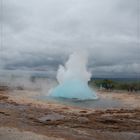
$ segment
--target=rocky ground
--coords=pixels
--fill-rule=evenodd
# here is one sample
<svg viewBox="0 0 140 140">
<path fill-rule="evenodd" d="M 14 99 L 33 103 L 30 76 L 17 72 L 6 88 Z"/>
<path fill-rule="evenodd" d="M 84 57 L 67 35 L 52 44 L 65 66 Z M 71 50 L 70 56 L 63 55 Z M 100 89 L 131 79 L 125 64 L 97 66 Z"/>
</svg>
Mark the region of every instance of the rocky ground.
<svg viewBox="0 0 140 140">
<path fill-rule="evenodd" d="M 31 99 L 25 99 L 17 98 L 14 96 L 9 95 L 9 89 L 6 87 L 1 87 L 0 90 L 0 140 L 36 140 L 34 139 L 43 140 L 52 140 L 56 139 L 61 140 L 125 140 L 123 139 L 132 140 L 140 140 L 140 110 L 139 106 L 134 106 L 126 109 L 120 108 L 122 109 L 108 109 L 104 110 L 82 109 L 82 108 L 60 105 L 53 103 L 43 103 L 39 101 L 34 101 Z M 122 94 L 117 97 L 121 99 Z M 105 96 L 104 92 L 101 96 Z M 130 97 L 128 101 L 131 101 Z M 117 98 L 115 95 L 114 98 Z M 138 99 L 140 98 L 135 98 Z"/>
</svg>

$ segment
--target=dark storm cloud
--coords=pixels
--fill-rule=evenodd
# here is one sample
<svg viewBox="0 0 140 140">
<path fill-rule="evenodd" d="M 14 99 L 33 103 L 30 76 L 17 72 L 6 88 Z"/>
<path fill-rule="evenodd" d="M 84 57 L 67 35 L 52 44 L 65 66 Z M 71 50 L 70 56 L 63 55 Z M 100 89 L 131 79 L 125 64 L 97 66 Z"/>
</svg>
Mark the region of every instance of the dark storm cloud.
<svg viewBox="0 0 140 140">
<path fill-rule="evenodd" d="M 102 0 L 40 0 L 3 0 L 3 11 L 0 15 L 0 23 L 3 24 L 3 47 L 1 47 L 0 58 L 0 66 L 4 68 L 24 69 L 51 69 L 56 70 L 59 64 L 63 63 L 67 60 L 68 54 L 74 51 L 85 50 L 89 52 L 89 67 L 94 74 L 109 73 L 140 73 L 140 48 L 138 34 L 139 29 L 138 22 L 139 7 L 138 0 Z"/>
</svg>

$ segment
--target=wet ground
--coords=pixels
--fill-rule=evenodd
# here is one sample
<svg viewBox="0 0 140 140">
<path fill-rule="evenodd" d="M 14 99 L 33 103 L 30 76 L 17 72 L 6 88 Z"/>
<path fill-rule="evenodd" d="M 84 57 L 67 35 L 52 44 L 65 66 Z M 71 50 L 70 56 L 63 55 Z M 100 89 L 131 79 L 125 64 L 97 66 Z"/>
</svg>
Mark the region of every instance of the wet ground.
<svg viewBox="0 0 140 140">
<path fill-rule="evenodd" d="M 111 99 L 104 98 L 100 98 L 95 100 L 80 100 L 74 99 L 58 98 L 54 98 L 43 96 L 39 96 L 41 97 L 37 97 L 37 99 L 45 102 L 49 101 L 64 105 L 69 106 L 69 105 L 75 107 L 85 108 L 90 109 L 88 108 L 93 109 L 100 109 L 115 108 L 122 108 L 120 107 L 126 108 L 127 106 L 122 102 L 118 99 L 111 100 Z"/>
<path fill-rule="evenodd" d="M 26 134 L 26 140 L 34 139 L 43 140 L 59 139 L 70 140 L 125 140 L 123 139 L 132 140 L 140 140 L 140 119 L 139 94 L 135 95 L 127 94 L 111 95 L 111 98 L 118 99 L 121 101 L 123 100 L 122 96 L 128 97 L 126 101 L 125 98 L 123 102 L 125 105 L 129 105 L 129 107 L 125 108 L 122 107 L 105 109 L 106 108 L 88 108 L 72 105 L 73 106 L 61 104 L 57 102 L 50 102 L 52 101 L 45 102 L 37 101 L 33 99 L 25 98 L 25 91 L 16 91 L 16 93 L 21 93 L 19 97 L 15 94 L 10 95 L 8 89 L 0 91 L 0 139 L 5 140 L 15 140 L 15 136 L 17 140 L 25 139 Z M 111 93 L 102 93 L 99 97 L 108 97 L 109 99 Z M 132 105 L 128 103 L 131 101 L 138 105 Z M 30 134 L 33 137 L 29 137 Z"/>
</svg>

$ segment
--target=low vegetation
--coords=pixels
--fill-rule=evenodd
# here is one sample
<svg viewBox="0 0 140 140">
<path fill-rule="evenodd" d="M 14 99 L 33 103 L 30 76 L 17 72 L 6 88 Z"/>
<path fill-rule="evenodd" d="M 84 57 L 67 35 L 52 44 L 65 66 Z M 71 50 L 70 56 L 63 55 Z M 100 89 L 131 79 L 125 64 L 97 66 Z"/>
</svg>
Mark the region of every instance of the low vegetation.
<svg viewBox="0 0 140 140">
<path fill-rule="evenodd" d="M 112 90 L 125 90 L 131 92 L 135 92 L 140 91 L 140 79 L 91 79 L 91 81 L 89 83 L 90 86 L 93 86 L 99 89 Z"/>
</svg>

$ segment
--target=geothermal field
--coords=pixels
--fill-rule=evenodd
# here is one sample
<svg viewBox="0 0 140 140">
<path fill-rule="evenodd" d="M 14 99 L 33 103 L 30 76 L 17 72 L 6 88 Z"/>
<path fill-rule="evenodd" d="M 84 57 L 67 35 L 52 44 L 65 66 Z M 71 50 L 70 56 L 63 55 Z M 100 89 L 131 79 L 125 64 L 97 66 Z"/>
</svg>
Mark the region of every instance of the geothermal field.
<svg viewBox="0 0 140 140">
<path fill-rule="evenodd" d="M 40 76 L 37 73 L 32 76 L 30 74 L 17 72 L 8 75 L 5 71 L 1 76 L 0 91 L 0 139 L 3 140 L 75 140 L 125 140 L 123 139 L 132 140 L 140 140 L 140 92 L 138 88 L 124 89 L 115 89 L 115 86 L 111 80 L 91 79 L 91 75 L 86 66 L 87 62 L 86 54 L 73 53 L 64 66 L 60 65 L 57 74 L 56 79 Z M 134 82 L 139 86 L 139 80 Z M 96 86 L 100 83 L 103 86 Z M 106 87 L 104 82 L 108 82 Z M 108 86 L 110 82 L 112 86 Z M 126 78 L 124 83 L 127 83 Z M 128 80 L 131 85 L 133 84 Z"/>
<path fill-rule="evenodd" d="M 0 0 L 0 140 L 140 140 L 140 0 Z"/>
</svg>

